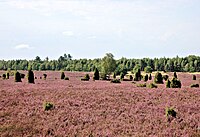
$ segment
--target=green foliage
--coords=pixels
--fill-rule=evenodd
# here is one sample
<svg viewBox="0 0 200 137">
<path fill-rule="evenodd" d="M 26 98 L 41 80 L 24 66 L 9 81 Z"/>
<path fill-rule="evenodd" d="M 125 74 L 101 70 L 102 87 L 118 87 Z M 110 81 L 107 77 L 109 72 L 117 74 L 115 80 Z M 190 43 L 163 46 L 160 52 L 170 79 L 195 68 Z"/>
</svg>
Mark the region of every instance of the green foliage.
<svg viewBox="0 0 200 137">
<path fill-rule="evenodd" d="M 175 108 L 168 108 L 168 106 L 165 110 L 165 114 L 167 117 L 171 116 L 176 118 L 177 112 L 173 109 Z"/>
<path fill-rule="evenodd" d="M 191 84 L 190 87 L 192 88 L 196 87 L 194 88 L 199 88 L 199 84 Z"/>
<path fill-rule="evenodd" d="M 169 76 L 167 75 L 163 75 L 163 78 L 166 82 L 168 80 Z"/>
<path fill-rule="evenodd" d="M 144 68 L 145 73 L 152 73 L 152 68 L 149 66 L 148 66 Z"/>
<path fill-rule="evenodd" d="M 145 82 L 148 81 L 148 75 L 147 73 L 144 77 L 144 80 Z"/>
<path fill-rule="evenodd" d="M 134 72 L 134 74 L 138 72 L 139 69 L 140 71 L 141 67 L 139 64 L 136 64 L 133 69 L 132 72 L 133 74 Z"/>
<path fill-rule="evenodd" d="M 54 104 L 50 102 L 44 102 L 43 105 L 43 109 L 46 111 L 50 110 L 54 108 Z"/>
<path fill-rule="evenodd" d="M 146 83 L 141 83 L 139 84 L 135 85 L 138 87 L 147 87 Z"/>
<path fill-rule="evenodd" d="M 20 74 L 17 70 L 14 75 L 14 78 L 15 82 L 22 82 L 21 79 L 21 78 Z"/>
<path fill-rule="evenodd" d="M 153 83 L 151 83 L 146 86 L 149 88 L 157 88 L 157 85 Z"/>
<path fill-rule="evenodd" d="M 112 82 L 110 83 L 121 83 L 119 79 L 114 79 L 110 81 Z"/>
<path fill-rule="evenodd" d="M 61 73 L 61 79 L 64 79 L 65 77 L 65 75 L 63 71 Z"/>
<path fill-rule="evenodd" d="M 32 70 L 28 70 L 28 74 L 27 75 L 28 79 L 28 83 L 34 83 L 32 84 L 36 83 L 34 81 L 34 74 Z"/>
<path fill-rule="evenodd" d="M 152 76 L 153 75 L 149 74 L 149 80 L 152 80 Z"/>
<path fill-rule="evenodd" d="M 107 52 L 106 57 L 105 55 L 102 59 L 101 68 L 102 66 L 102 72 L 107 75 L 110 75 L 113 71 L 114 73 L 114 71 L 116 68 L 116 62 L 113 55 L 114 54 L 108 53 Z"/>
<path fill-rule="evenodd" d="M 170 88 L 171 83 L 169 79 L 167 79 L 166 86 L 166 88 Z"/>
<path fill-rule="evenodd" d="M 95 68 L 93 79 L 95 80 L 99 80 L 99 79 L 100 75 L 99 77 L 99 72 L 97 68 Z"/>
<path fill-rule="evenodd" d="M 163 84 L 163 78 L 161 73 L 158 72 L 155 74 L 154 81 L 156 84 Z"/>
<path fill-rule="evenodd" d="M 170 88 L 181 88 L 181 81 L 176 78 L 173 78 L 171 81 Z"/>
<path fill-rule="evenodd" d="M 196 75 L 193 75 L 193 80 L 196 80 Z"/>
<path fill-rule="evenodd" d="M 107 75 L 103 73 L 100 73 L 100 76 L 102 80 L 107 80 Z"/>
</svg>

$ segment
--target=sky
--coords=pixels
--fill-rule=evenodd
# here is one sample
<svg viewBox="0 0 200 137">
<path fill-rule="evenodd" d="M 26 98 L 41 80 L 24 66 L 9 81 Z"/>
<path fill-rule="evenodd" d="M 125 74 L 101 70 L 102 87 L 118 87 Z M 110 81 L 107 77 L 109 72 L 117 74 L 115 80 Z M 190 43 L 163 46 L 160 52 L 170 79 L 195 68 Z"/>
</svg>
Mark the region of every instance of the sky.
<svg viewBox="0 0 200 137">
<path fill-rule="evenodd" d="M 101 58 L 107 53 L 112 53 L 117 58 L 125 57 L 128 58 L 140 58 L 147 57 L 151 58 L 158 57 L 173 57 L 178 56 L 182 57 L 190 55 L 200 55 L 200 0 L 0 0 L 0 60 L 19 59 L 33 59 L 37 56 L 39 56 L 43 59 L 48 56 L 51 59 L 57 59 L 62 55 L 70 53 L 75 59 L 84 58 Z"/>
</svg>

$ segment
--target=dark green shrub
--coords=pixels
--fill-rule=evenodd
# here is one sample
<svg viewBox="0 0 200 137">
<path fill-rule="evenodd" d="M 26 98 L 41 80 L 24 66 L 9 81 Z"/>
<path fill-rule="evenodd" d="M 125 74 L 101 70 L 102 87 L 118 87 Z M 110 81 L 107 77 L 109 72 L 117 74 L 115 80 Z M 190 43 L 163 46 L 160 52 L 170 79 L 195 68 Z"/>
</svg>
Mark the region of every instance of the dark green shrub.
<svg viewBox="0 0 200 137">
<path fill-rule="evenodd" d="M 20 74 L 17 70 L 14 75 L 14 78 L 15 82 L 22 82 L 21 79 L 21 78 Z"/>
<path fill-rule="evenodd" d="M 65 76 L 64 72 L 61 72 L 61 79 L 64 79 L 65 77 Z"/>
<path fill-rule="evenodd" d="M 64 80 L 69 80 L 69 77 L 65 77 Z"/>
<path fill-rule="evenodd" d="M 177 78 L 177 75 L 175 71 L 174 73 L 174 78 L 178 79 Z"/>
<path fill-rule="evenodd" d="M 169 108 L 167 107 L 165 111 L 165 113 L 167 117 L 171 116 L 176 118 L 177 112 L 173 109 L 175 108 Z"/>
<path fill-rule="evenodd" d="M 6 74 L 3 74 L 2 77 L 4 79 L 6 79 Z"/>
<path fill-rule="evenodd" d="M 46 80 L 47 76 L 47 74 L 43 74 L 43 79 Z"/>
<path fill-rule="evenodd" d="M 99 72 L 97 68 L 95 68 L 93 79 L 95 80 L 99 80 L 99 79 L 100 75 L 99 77 Z"/>
<path fill-rule="evenodd" d="M 145 82 L 148 81 L 148 75 L 147 73 L 144 77 L 144 80 Z"/>
<path fill-rule="evenodd" d="M 153 83 L 151 83 L 146 86 L 149 88 L 157 88 L 157 85 Z"/>
<path fill-rule="evenodd" d="M 129 78 L 132 82 L 133 79 L 133 76 L 131 75 L 130 74 Z"/>
<path fill-rule="evenodd" d="M 140 81 L 142 78 L 141 72 L 139 68 L 138 70 L 135 74 L 134 81 Z"/>
<path fill-rule="evenodd" d="M 46 111 L 53 109 L 54 107 L 53 103 L 49 102 L 44 102 L 43 105 L 43 109 Z"/>
<path fill-rule="evenodd" d="M 116 79 L 116 73 L 114 71 L 113 78 L 114 79 Z"/>
<path fill-rule="evenodd" d="M 199 84 L 194 84 L 190 85 L 191 88 L 196 87 L 194 88 L 199 88 Z"/>
<path fill-rule="evenodd" d="M 119 79 L 114 79 L 110 81 L 112 82 L 110 83 L 121 83 Z"/>
<path fill-rule="evenodd" d="M 166 88 L 170 88 L 171 83 L 169 79 L 168 79 L 166 83 Z"/>
<path fill-rule="evenodd" d="M 107 75 L 104 73 L 100 73 L 100 76 L 102 80 L 107 80 Z"/>
<path fill-rule="evenodd" d="M 87 74 L 83 77 L 85 78 L 81 78 L 81 81 L 89 81 L 90 78 L 89 74 Z"/>
<path fill-rule="evenodd" d="M 196 75 L 193 75 L 193 80 L 196 80 Z"/>
<path fill-rule="evenodd" d="M 20 73 L 20 76 L 22 79 L 25 78 L 25 74 Z"/>
<path fill-rule="evenodd" d="M 146 87 L 147 86 L 145 82 L 144 84 L 142 83 L 135 85 L 138 87 Z"/>
<path fill-rule="evenodd" d="M 167 75 L 163 75 L 163 78 L 166 82 L 168 80 L 169 76 Z"/>
<path fill-rule="evenodd" d="M 148 66 L 144 68 L 145 73 L 152 73 L 152 68 L 149 66 Z"/>
<path fill-rule="evenodd" d="M 9 72 L 7 72 L 6 75 L 6 79 L 9 79 Z"/>
<path fill-rule="evenodd" d="M 149 80 L 152 80 L 152 76 L 153 75 L 149 74 Z"/>
<path fill-rule="evenodd" d="M 170 87 L 171 88 L 181 88 L 181 81 L 176 78 L 174 78 L 171 80 Z"/>
<path fill-rule="evenodd" d="M 36 83 L 34 81 L 34 74 L 32 70 L 28 70 L 28 74 L 27 75 L 28 79 L 28 83 L 34 83 L 32 84 Z"/>
<path fill-rule="evenodd" d="M 161 73 L 158 72 L 155 74 L 154 81 L 156 84 L 163 84 L 163 78 Z"/>
<path fill-rule="evenodd" d="M 124 75 L 123 72 L 121 72 L 120 77 L 121 81 L 122 80 L 124 79 Z"/>
</svg>

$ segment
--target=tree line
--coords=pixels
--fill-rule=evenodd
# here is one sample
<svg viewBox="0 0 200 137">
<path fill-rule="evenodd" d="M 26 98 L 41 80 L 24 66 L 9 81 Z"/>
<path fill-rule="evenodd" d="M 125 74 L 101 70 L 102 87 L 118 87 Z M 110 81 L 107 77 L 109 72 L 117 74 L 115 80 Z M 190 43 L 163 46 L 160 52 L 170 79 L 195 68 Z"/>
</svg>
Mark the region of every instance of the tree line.
<svg viewBox="0 0 200 137">
<path fill-rule="evenodd" d="M 60 56 L 57 60 L 51 60 L 47 57 L 43 60 L 38 56 L 33 60 L 10 60 L 6 61 L 4 60 L 0 60 L 0 70 L 29 70 L 29 69 L 41 71 L 50 70 L 76 71 L 81 71 L 88 72 L 93 71 L 97 68 L 100 72 L 102 72 L 106 71 L 106 73 L 115 72 L 116 74 L 120 74 L 122 72 L 133 71 L 139 69 L 142 71 L 147 71 L 145 72 L 149 73 L 153 71 L 180 72 L 200 72 L 200 56 L 190 55 L 186 57 L 178 57 L 178 56 L 171 58 L 161 57 L 163 58 L 158 58 L 150 59 L 152 58 L 132 59 L 128 59 L 124 57 L 120 59 L 115 60 L 113 54 L 109 53 L 107 53 L 103 58 L 91 59 L 73 59 L 71 55 L 69 54 L 64 54 L 64 56 Z"/>
</svg>

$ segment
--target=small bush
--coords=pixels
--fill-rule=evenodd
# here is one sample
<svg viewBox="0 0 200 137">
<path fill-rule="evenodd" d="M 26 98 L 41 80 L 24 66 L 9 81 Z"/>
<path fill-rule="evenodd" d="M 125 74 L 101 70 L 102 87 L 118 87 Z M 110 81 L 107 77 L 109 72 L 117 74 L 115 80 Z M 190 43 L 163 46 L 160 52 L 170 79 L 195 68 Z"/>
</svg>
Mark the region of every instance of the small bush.
<svg viewBox="0 0 200 137">
<path fill-rule="evenodd" d="M 116 73 L 114 71 L 113 78 L 114 79 L 116 79 Z"/>
<path fill-rule="evenodd" d="M 123 72 L 121 72 L 120 77 L 121 81 L 122 80 L 124 79 L 124 75 Z"/>
<path fill-rule="evenodd" d="M 176 78 L 174 78 L 171 80 L 170 87 L 171 88 L 181 88 L 181 81 Z"/>
<path fill-rule="evenodd" d="M 110 81 L 112 82 L 110 83 L 121 83 L 119 79 L 114 79 Z"/>
<path fill-rule="evenodd" d="M 14 75 L 14 78 L 15 82 L 22 82 L 21 79 L 21 78 L 20 74 L 17 70 Z"/>
<path fill-rule="evenodd" d="M 193 80 L 196 80 L 196 75 L 193 75 Z"/>
<path fill-rule="evenodd" d="M 138 87 L 146 87 L 146 83 L 142 83 L 140 84 L 135 85 Z"/>
<path fill-rule="evenodd" d="M 148 81 L 148 75 L 147 73 L 144 77 L 144 80 L 145 82 Z"/>
<path fill-rule="evenodd" d="M 149 80 L 152 80 L 152 76 L 153 75 L 149 74 Z"/>
<path fill-rule="evenodd" d="M 175 71 L 174 73 L 174 78 L 178 79 L 177 78 L 177 75 Z"/>
<path fill-rule="evenodd" d="M 157 85 L 153 83 L 151 83 L 146 87 L 151 88 L 157 88 Z"/>
<path fill-rule="evenodd" d="M 90 78 L 89 74 L 87 74 L 83 77 L 85 78 L 81 78 L 81 81 L 89 81 Z"/>
<path fill-rule="evenodd" d="M 133 79 L 133 76 L 131 75 L 130 74 L 129 78 L 132 82 Z"/>
<path fill-rule="evenodd" d="M 6 74 L 6 79 L 9 79 L 9 75 L 10 76 L 8 71 Z"/>
<path fill-rule="evenodd" d="M 22 79 L 25 78 L 25 74 L 20 73 L 20 76 Z"/>
<path fill-rule="evenodd" d="M 99 72 L 97 68 L 95 68 L 93 79 L 95 80 L 99 80 L 100 76 L 99 77 Z"/>
<path fill-rule="evenodd" d="M 47 76 L 47 74 L 43 74 L 43 79 L 46 80 Z"/>
<path fill-rule="evenodd" d="M 135 74 L 134 81 L 140 81 L 142 79 L 141 70 L 139 68 Z"/>
<path fill-rule="evenodd" d="M 28 83 L 34 83 L 32 84 L 36 83 L 34 81 L 34 74 L 32 70 L 28 70 L 28 74 L 27 75 L 28 79 Z"/>
<path fill-rule="evenodd" d="M 6 79 L 6 74 L 3 74 L 2 77 L 4 79 Z"/>
<path fill-rule="evenodd" d="M 177 112 L 173 109 L 175 108 L 169 108 L 167 107 L 165 111 L 165 113 L 167 117 L 171 116 L 176 118 Z"/>
<path fill-rule="evenodd" d="M 54 107 L 53 103 L 48 102 L 44 102 L 43 105 L 43 109 L 46 111 L 53 109 Z"/>
<path fill-rule="evenodd" d="M 166 83 L 166 88 L 170 88 L 171 83 L 169 79 L 168 79 Z"/>
<path fill-rule="evenodd" d="M 154 82 L 157 84 L 163 84 L 163 78 L 161 73 L 157 72 L 155 75 Z"/>
<path fill-rule="evenodd" d="M 61 72 L 61 79 L 64 79 L 65 77 L 65 76 L 64 72 Z"/>
<path fill-rule="evenodd" d="M 194 88 L 199 88 L 199 84 L 194 84 L 190 85 L 191 88 L 196 87 Z"/>
<path fill-rule="evenodd" d="M 168 80 L 169 76 L 167 75 L 163 75 L 163 78 L 166 82 Z"/>
<path fill-rule="evenodd" d="M 69 77 L 65 77 L 64 80 L 69 80 Z"/>
</svg>

